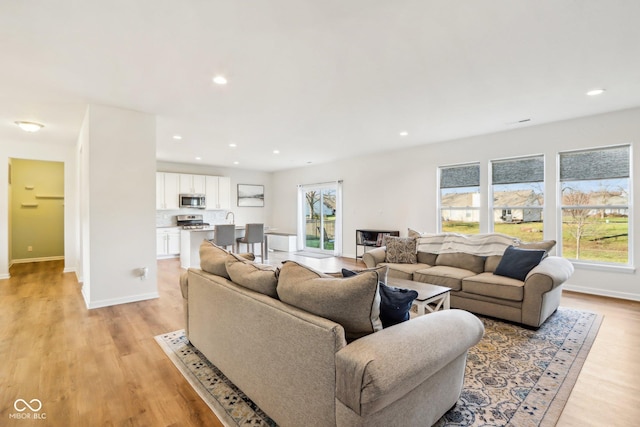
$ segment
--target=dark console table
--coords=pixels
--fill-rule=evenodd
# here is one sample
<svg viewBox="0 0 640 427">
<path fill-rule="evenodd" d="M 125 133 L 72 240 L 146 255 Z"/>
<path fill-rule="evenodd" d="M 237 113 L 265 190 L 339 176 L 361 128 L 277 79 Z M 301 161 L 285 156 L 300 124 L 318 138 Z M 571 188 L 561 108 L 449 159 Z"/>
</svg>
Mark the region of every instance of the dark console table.
<svg viewBox="0 0 640 427">
<path fill-rule="evenodd" d="M 382 246 L 382 240 L 385 235 L 394 236 L 399 236 L 399 231 L 395 230 L 385 230 L 363 229 L 357 229 L 356 232 L 356 259 L 361 258 L 367 250 L 367 248 L 376 247 Z M 362 248 L 362 254 L 359 254 L 359 249 Z"/>
</svg>

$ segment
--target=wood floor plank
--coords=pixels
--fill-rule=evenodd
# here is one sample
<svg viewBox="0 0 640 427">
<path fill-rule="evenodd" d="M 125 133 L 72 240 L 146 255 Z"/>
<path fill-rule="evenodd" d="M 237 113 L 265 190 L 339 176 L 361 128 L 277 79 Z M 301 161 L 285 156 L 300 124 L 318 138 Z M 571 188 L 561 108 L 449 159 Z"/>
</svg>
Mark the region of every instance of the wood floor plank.
<svg viewBox="0 0 640 427">
<path fill-rule="evenodd" d="M 63 262 L 59 261 L 14 265 L 11 269 L 11 278 L 0 282 L 0 385 L 0 426 L 25 426 L 24 420 L 9 419 L 15 399 L 40 399 L 47 414 L 47 426 L 93 425 L 118 426 L 223 426 L 172 364 L 154 340 L 155 335 L 183 328 L 182 302 L 178 282 L 181 271 L 177 258 L 158 261 L 158 283 L 160 298 L 87 311 L 74 273 L 63 273 Z M 602 313 L 605 317 L 598 335 L 557 426 L 633 426 L 640 417 L 640 303 L 566 292 L 561 305 Z M 344 258 L 317 259 L 274 253 L 268 262 L 277 266 L 288 257 L 322 271 L 336 272 L 343 268 L 363 267 L 363 262 Z"/>
</svg>

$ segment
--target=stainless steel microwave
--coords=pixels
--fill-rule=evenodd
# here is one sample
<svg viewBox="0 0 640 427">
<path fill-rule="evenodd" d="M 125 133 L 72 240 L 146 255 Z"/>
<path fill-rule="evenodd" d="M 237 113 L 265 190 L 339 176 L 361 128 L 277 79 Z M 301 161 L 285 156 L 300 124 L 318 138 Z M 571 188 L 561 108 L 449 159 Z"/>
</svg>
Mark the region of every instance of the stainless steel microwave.
<svg viewBox="0 0 640 427">
<path fill-rule="evenodd" d="M 206 200 L 204 194 L 179 194 L 179 204 L 180 208 L 192 208 L 205 209 L 206 205 Z"/>
</svg>

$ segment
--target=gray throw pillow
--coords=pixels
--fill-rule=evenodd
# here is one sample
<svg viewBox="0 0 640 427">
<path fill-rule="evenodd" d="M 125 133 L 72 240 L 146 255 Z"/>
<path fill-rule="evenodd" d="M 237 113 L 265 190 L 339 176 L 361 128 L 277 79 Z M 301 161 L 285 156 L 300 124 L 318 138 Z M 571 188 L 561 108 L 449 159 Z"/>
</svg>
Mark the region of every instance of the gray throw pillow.
<svg viewBox="0 0 640 427">
<path fill-rule="evenodd" d="M 379 277 L 377 271 L 365 271 L 355 276 L 347 278 L 339 278 L 322 273 L 292 261 L 285 261 L 280 271 L 277 287 L 277 293 L 281 301 L 311 313 L 331 320 L 339 324 L 344 328 L 347 341 L 352 341 L 356 339 L 382 329 L 382 324 L 379 317 L 380 313 L 380 297 L 378 289 L 378 283 Z"/>
<path fill-rule="evenodd" d="M 385 262 L 390 263 L 404 263 L 413 264 L 417 263 L 417 243 L 416 238 L 407 238 L 391 236 L 385 236 L 383 240 L 383 244 L 386 248 Z"/>
</svg>

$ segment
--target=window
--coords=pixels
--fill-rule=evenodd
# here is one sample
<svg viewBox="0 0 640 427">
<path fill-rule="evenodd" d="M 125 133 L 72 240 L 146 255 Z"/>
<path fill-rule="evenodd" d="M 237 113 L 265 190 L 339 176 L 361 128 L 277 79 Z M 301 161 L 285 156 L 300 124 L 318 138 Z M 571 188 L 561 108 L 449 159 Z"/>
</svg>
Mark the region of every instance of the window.
<svg viewBox="0 0 640 427">
<path fill-rule="evenodd" d="M 631 205 L 629 197 L 631 188 L 630 169 L 630 146 L 626 145 L 599 149 L 565 152 L 559 154 L 561 224 L 562 228 L 561 250 L 564 257 L 588 262 L 630 264 L 629 231 L 629 221 Z"/>
<path fill-rule="evenodd" d="M 492 215 L 491 219 L 494 231 L 516 237 L 523 241 L 536 241 L 542 239 L 543 225 L 544 181 L 544 156 L 539 156 L 495 161 L 491 161 L 492 193 Z"/>
<path fill-rule="evenodd" d="M 440 215 L 441 219 L 440 230 L 444 232 L 456 232 L 466 234 L 474 234 L 479 233 L 480 191 L 480 167 L 479 163 L 445 167 L 439 168 L 440 205 Z"/>
</svg>

